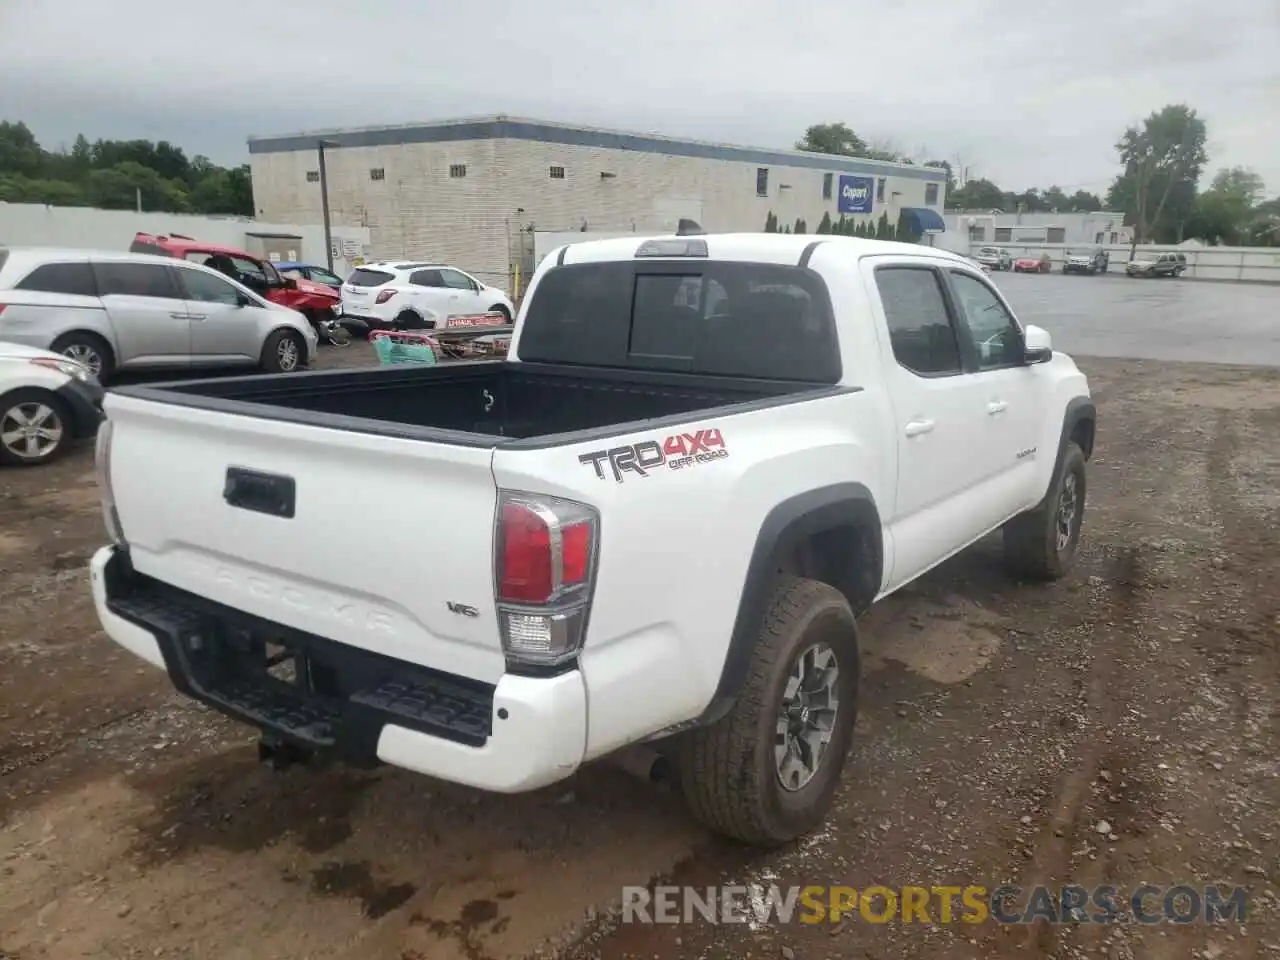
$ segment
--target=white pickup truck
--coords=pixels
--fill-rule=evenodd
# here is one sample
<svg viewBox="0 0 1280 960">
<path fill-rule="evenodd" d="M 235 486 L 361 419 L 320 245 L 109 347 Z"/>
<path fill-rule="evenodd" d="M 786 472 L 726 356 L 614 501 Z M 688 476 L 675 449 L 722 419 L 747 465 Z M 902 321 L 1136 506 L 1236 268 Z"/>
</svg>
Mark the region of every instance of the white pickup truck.
<svg viewBox="0 0 1280 960">
<path fill-rule="evenodd" d="M 932 248 L 838 237 L 715 234 L 570 243 L 547 257 L 534 274 L 504 361 L 193 381 L 110 390 L 97 458 L 109 544 L 91 560 L 92 595 L 107 635 L 168 674 L 179 691 L 263 730 L 266 753 L 284 750 L 361 765 L 384 763 L 495 792 L 522 792 L 548 785 L 627 745 L 657 744 L 697 815 L 714 830 L 756 845 L 782 843 L 809 832 L 825 817 L 852 742 L 859 674 L 855 615 L 1001 526 L 1009 560 L 1023 575 L 1061 577 L 1077 550 L 1096 415 L 1085 377 L 1039 328 L 1024 326 L 972 261 Z"/>
</svg>

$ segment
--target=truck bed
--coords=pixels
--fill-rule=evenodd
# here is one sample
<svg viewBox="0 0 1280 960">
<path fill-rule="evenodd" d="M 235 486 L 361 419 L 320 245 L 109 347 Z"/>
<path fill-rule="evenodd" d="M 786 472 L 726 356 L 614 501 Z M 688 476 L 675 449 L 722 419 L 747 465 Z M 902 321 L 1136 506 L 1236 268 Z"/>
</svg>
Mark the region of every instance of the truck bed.
<svg viewBox="0 0 1280 960">
<path fill-rule="evenodd" d="M 488 361 L 435 366 L 413 366 L 301 373 L 285 377 L 266 375 L 206 379 L 116 389 L 118 394 L 215 411 L 408 438 L 488 446 L 594 431 L 635 422 L 677 418 L 693 412 L 731 407 L 749 409 L 840 389 L 829 386 L 785 381 L 734 378 L 664 372 L 588 368 L 524 362 Z"/>
</svg>

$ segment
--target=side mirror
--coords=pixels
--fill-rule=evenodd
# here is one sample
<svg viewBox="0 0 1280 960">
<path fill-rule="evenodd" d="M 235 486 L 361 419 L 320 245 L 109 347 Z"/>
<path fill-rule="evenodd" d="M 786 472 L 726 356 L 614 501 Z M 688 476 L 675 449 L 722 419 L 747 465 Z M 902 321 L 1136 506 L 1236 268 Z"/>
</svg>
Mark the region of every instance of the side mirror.
<svg viewBox="0 0 1280 960">
<path fill-rule="evenodd" d="M 243 294 L 239 294 L 236 303 L 236 307 L 239 308 L 254 306 L 256 303 L 247 296 Z"/>
<path fill-rule="evenodd" d="M 297 289 L 297 282 L 295 278 L 291 277 L 282 277 L 282 284 L 285 289 Z"/>
<path fill-rule="evenodd" d="M 1051 360 L 1053 353 L 1050 333 L 1042 328 L 1034 325 L 1027 325 L 1025 329 L 1024 360 L 1025 364 L 1036 364 Z"/>
</svg>

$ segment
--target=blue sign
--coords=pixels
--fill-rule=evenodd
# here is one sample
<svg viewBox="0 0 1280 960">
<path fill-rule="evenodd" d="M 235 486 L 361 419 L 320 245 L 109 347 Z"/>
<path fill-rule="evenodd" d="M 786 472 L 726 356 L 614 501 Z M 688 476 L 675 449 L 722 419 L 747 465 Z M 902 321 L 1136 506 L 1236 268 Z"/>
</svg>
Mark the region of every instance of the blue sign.
<svg viewBox="0 0 1280 960">
<path fill-rule="evenodd" d="M 871 213 L 873 208 L 875 181 L 873 177 L 847 176 L 842 175 L 839 179 L 838 206 L 838 212 L 843 214 L 860 213 Z"/>
</svg>

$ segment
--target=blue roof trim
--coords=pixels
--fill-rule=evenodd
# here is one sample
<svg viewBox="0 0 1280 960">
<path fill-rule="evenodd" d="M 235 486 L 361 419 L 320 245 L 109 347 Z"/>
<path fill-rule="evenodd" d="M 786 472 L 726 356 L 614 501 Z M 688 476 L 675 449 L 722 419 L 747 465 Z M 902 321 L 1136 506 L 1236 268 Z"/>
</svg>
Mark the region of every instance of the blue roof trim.
<svg viewBox="0 0 1280 960">
<path fill-rule="evenodd" d="M 921 233 L 928 231 L 936 231 L 945 232 L 946 226 L 944 219 L 938 212 L 930 208 L 922 207 L 909 207 L 901 209 L 902 214 L 913 220 Z"/>
<path fill-rule="evenodd" d="M 626 133 L 565 126 L 542 122 L 495 119 L 424 125 L 325 131 L 308 134 L 249 139 L 249 154 L 266 154 L 315 150 L 319 139 L 330 141 L 341 147 L 370 147 L 487 139 L 514 139 L 644 153 L 748 163 L 766 166 L 785 166 L 847 173 L 881 175 L 941 182 L 947 177 L 942 169 L 890 163 L 866 159 L 741 147 Z"/>
</svg>

